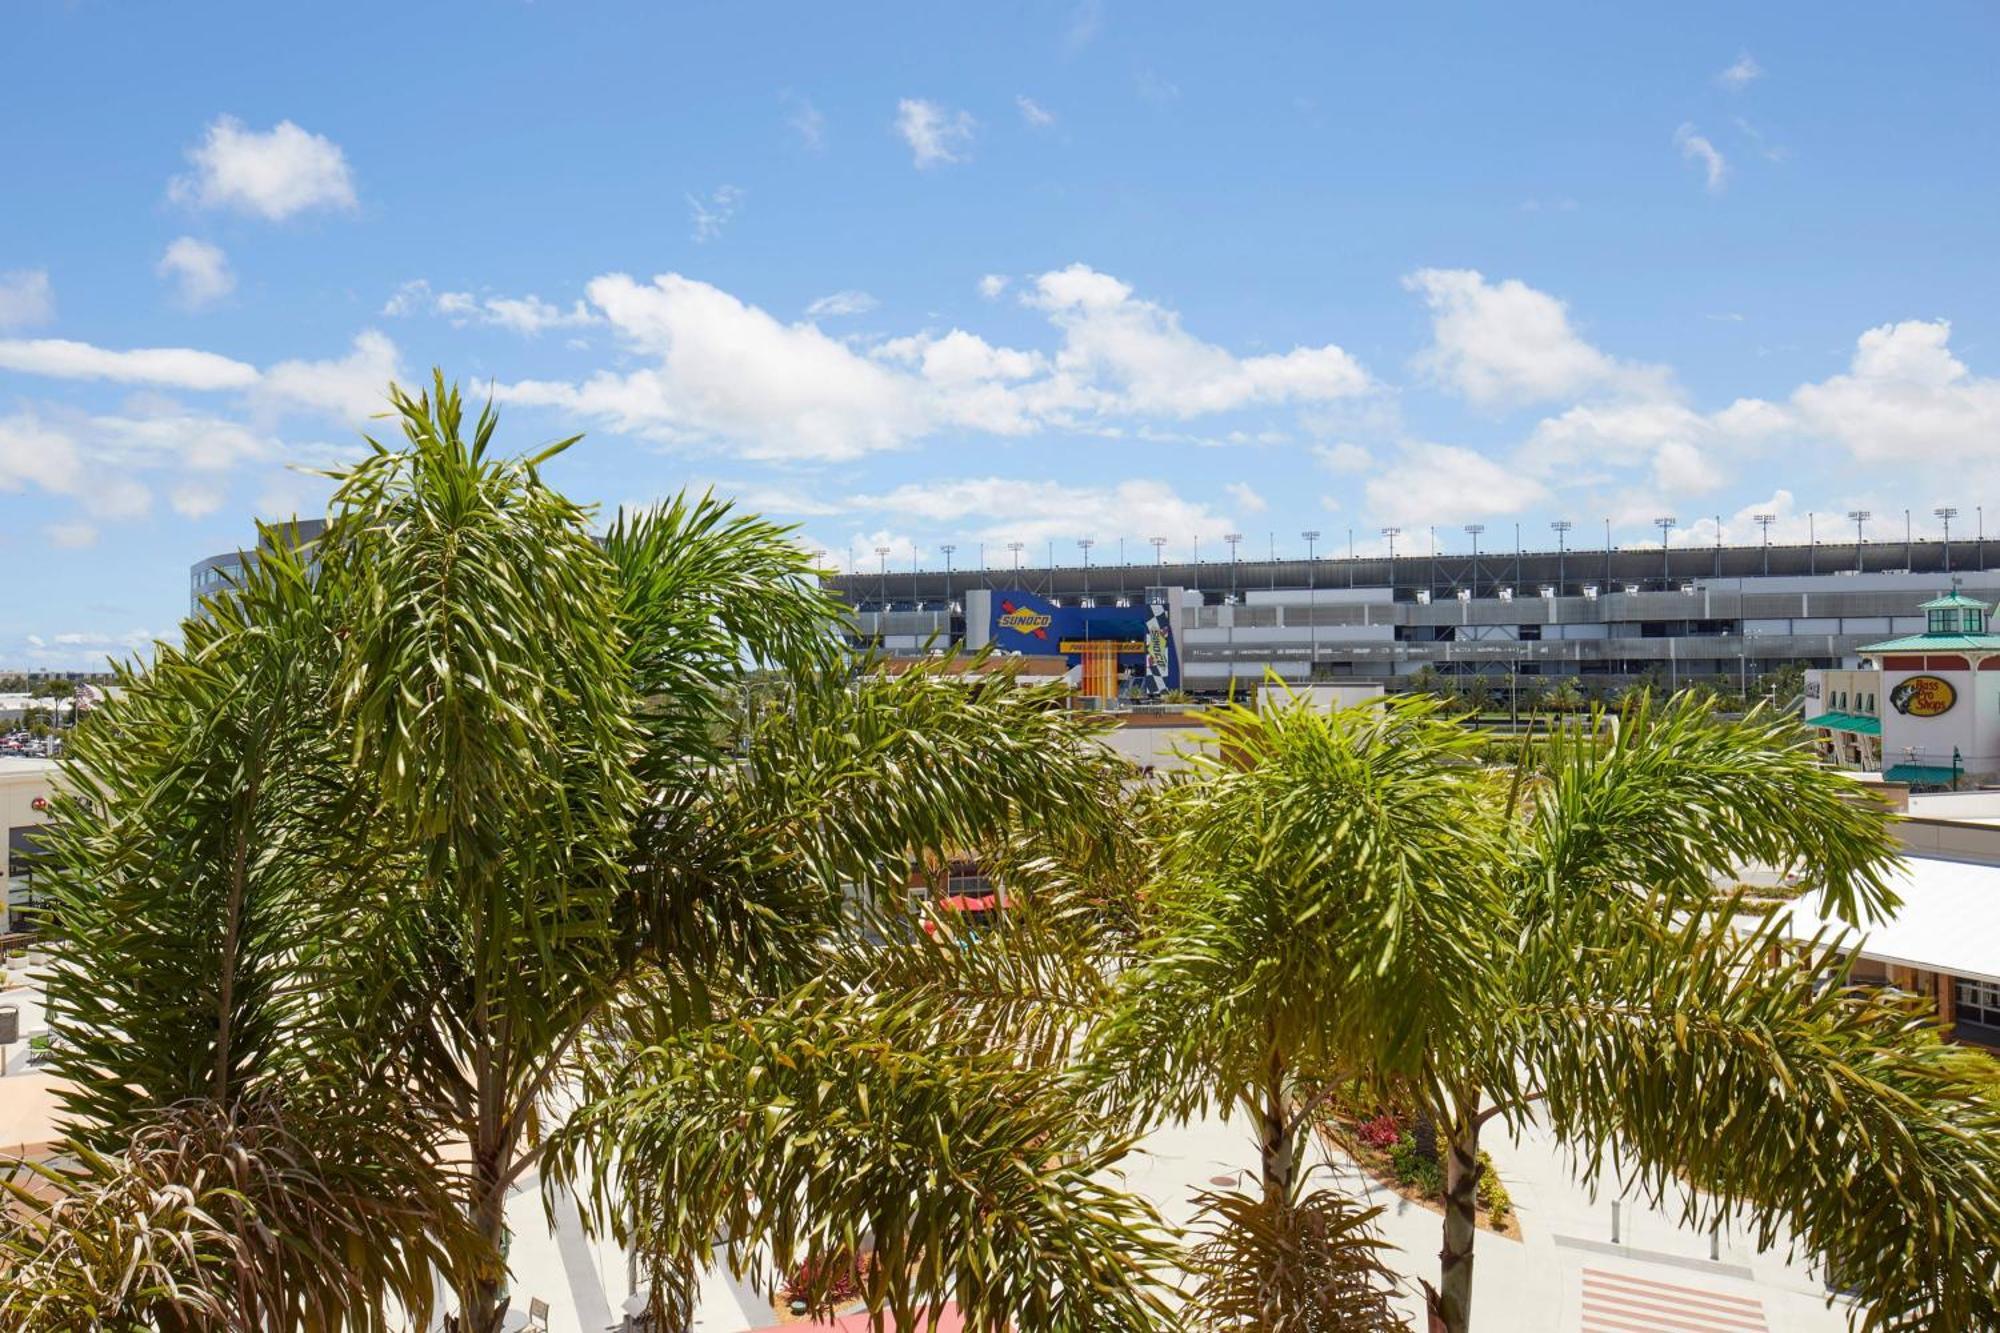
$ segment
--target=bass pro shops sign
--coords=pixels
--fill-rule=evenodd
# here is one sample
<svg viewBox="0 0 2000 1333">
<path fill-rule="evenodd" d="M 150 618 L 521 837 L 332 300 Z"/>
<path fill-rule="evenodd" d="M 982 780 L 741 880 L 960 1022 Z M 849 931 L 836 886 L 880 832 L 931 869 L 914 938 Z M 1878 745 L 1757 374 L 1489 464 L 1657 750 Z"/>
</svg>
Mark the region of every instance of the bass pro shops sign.
<svg viewBox="0 0 2000 1333">
<path fill-rule="evenodd" d="M 1920 675 L 1907 678 L 1896 685 L 1889 694 L 1889 703 L 1900 714 L 1921 718 L 1935 717 L 1948 712 L 1956 703 L 1956 690 L 1949 681 L 1935 675 Z"/>
</svg>

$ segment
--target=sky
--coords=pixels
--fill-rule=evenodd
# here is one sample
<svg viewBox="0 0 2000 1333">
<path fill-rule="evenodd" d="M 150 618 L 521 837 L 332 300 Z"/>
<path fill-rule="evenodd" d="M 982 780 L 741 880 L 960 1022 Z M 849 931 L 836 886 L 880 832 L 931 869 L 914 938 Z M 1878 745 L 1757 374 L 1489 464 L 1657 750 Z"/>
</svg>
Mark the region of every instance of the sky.
<svg viewBox="0 0 2000 1333">
<path fill-rule="evenodd" d="M 414 386 L 437 368 L 501 409 L 500 440 L 517 451 L 584 432 L 547 475 L 604 512 L 707 486 L 792 523 L 831 566 L 956 567 L 1132 558 L 1227 558 L 1226 533 L 1252 555 L 1380 551 L 1392 526 L 1401 552 L 1512 546 L 1552 549 L 1552 520 L 1575 522 L 1570 541 L 1655 542 L 1759 539 L 1753 514 L 1773 514 L 1772 541 L 1852 536 L 1849 510 L 1871 510 L 1870 539 L 1937 532 L 1941 505 L 1968 534 L 2000 478 L 1999 11 L 1987 4 L 1175 4 L 1080 0 L 1000 6 L 527 3 L 159 6 L 86 0 L 11 0 L 0 133 L 0 668 L 91 667 L 176 633 L 193 561 L 254 541 L 254 519 L 317 513 L 394 381 Z"/>
</svg>

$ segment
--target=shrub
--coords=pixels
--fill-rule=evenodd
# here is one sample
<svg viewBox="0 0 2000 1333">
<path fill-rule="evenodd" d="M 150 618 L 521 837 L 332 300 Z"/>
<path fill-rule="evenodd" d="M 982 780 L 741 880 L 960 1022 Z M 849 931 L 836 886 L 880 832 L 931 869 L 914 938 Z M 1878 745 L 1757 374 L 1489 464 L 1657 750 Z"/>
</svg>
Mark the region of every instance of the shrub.
<svg viewBox="0 0 2000 1333">
<path fill-rule="evenodd" d="M 1377 1150 L 1387 1150 L 1397 1142 L 1402 1133 L 1396 1117 L 1392 1113 L 1384 1112 L 1360 1124 L 1357 1134 L 1363 1144 Z"/>
<path fill-rule="evenodd" d="M 824 1281 L 826 1285 L 819 1295 L 825 1305 L 837 1305 L 856 1299 L 860 1294 L 863 1271 L 870 1259 L 866 1256 L 858 1263 L 848 1254 L 842 1253 L 824 1261 L 808 1260 L 800 1265 L 786 1284 L 784 1294 L 788 1300 L 811 1299 L 814 1284 Z"/>
<path fill-rule="evenodd" d="M 1477 1184 L 1477 1203 L 1488 1212 L 1490 1223 L 1497 1228 L 1505 1223 L 1511 1212 L 1511 1197 L 1493 1165 L 1489 1154 L 1483 1150 L 1479 1154 L 1480 1171 Z"/>
<path fill-rule="evenodd" d="M 1389 1150 L 1391 1167 L 1400 1183 L 1427 1198 L 1441 1196 L 1444 1185 L 1443 1169 L 1436 1160 L 1423 1154 L 1411 1134 L 1403 1134 Z"/>
</svg>

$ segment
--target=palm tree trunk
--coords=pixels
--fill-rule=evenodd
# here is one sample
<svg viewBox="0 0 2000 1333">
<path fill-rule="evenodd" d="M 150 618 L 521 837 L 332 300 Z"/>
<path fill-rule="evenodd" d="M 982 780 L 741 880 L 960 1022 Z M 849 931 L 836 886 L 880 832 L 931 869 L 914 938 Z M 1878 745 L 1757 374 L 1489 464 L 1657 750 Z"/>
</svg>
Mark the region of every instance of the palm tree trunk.
<svg viewBox="0 0 2000 1333">
<path fill-rule="evenodd" d="M 1445 1154 L 1446 1180 L 1442 1249 L 1440 1253 L 1440 1284 L 1434 1314 L 1438 1326 L 1448 1333 L 1467 1333 L 1470 1327 L 1479 1160 L 1479 1127 L 1475 1099 L 1469 1112 L 1463 1102 L 1453 1117 Z"/>
<path fill-rule="evenodd" d="M 1292 1149 L 1292 1141 L 1284 1098 L 1286 1065 L 1283 1056 L 1274 1045 L 1269 1058 L 1262 1106 L 1258 1120 L 1261 1184 L 1266 1201 L 1286 1197 L 1289 1193 L 1295 1168 Z"/>
</svg>

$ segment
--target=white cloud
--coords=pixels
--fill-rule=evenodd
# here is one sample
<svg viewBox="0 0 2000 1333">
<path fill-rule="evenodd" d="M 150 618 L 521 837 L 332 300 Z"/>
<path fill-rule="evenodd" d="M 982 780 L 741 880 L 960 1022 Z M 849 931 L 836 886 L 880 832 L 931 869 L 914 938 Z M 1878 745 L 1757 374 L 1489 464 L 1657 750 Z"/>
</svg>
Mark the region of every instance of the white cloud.
<svg viewBox="0 0 2000 1333">
<path fill-rule="evenodd" d="M 1151 68 L 1140 70 L 1134 80 L 1135 90 L 1140 98 L 1157 108 L 1168 107 L 1180 98 L 1181 90 L 1178 85 Z"/>
<path fill-rule="evenodd" d="M 1026 94 L 1016 96 L 1016 104 L 1025 122 L 1032 128 L 1041 129 L 1053 126 L 1056 122 L 1057 117 Z"/>
<path fill-rule="evenodd" d="M 692 227 L 692 239 L 700 244 L 718 238 L 737 212 L 744 197 L 744 191 L 732 185 L 725 184 L 718 187 L 707 196 L 687 195 Z"/>
<path fill-rule="evenodd" d="M 0 340 L 0 369 L 58 378 L 111 380 L 116 382 L 154 384 L 193 390 L 243 389 L 258 381 L 256 367 L 214 353 L 184 348 L 155 348 L 118 351 L 63 339 Z"/>
<path fill-rule="evenodd" d="M 0 271 L 0 329 L 21 328 L 46 323 L 54 317 L 54 302 L 51 282 L 45 269 Z"/>
<path fill-rule="evenodd" d="M 527 381 L 499 387 L 500 397 L 516 403 L 558 406 L 608 420 L 619 428 L 670 442 L 731 445 L 751 457 L 838 460 L 902 446 L 949 426 L 1009 435 L 1051 426 L 1112 432 L 1124 417 L 1189 417 L 1272 404 L 1325 402 L 1371 391 L 1368 374 L 1337 345 L 1299 348 L 1287 353 L 1241 357 L 1187 334 L 1174 312 L 1135 297 L 1124 283 L 1079 265 L 1042 275 L 1023 299 L 1045 314 L 1061 337 L 1054 353 L 997 346 L 964 329 L 913 334 L 862 347 L 829 337 L 810 321 L 789 325 L 709 284 L 669 273 L 646 285 L 614 273 L 589 284 L 588 298 L 631 349 L 657 362 L 630 372 L 603 371 L 580 384 Z"/>
<path fill-rule="evenodd" d="M 825 117 L 808 98 L 788 93 L 783 96 L 791 109 L 786 122 L 798 136 L 802 145 L 812 151 L 818 152 L 824 147 Z"/>
<path fill-rule="evenodd" d="M 1905 321 L 1869 329 L 1860 336 L 1848 372 L 1797 389 L 1791 397 L 1790 415 L 1802 431 L 1842 443 L 1861 462 L 1903 464 L 1919 458 L 2000 464 L 2000 379 L 1976 376 L 1949 350 L 1950 322 Z"/>
<path fill-rule="evenodd" d="M 83 549 L 95 545 L 100 535 L 96 525 L 80 520 L 67 520 L 44 525 L 44 534 L 53 545 L 62 549 Z M 67 636 L 57 635 L 57 644 L 63 644 Z"/>
<path fill-rule="evenodd" d="M 1423 442 L 1405 443 L 1396 458 L 1366 483 L 1365 491 L 1372 515 L 1384 521 L 1403 524 L 1444 523 L 1519 513 L 1548 499 L 1548 490 L 1538 481 L 1512 465 L 1463 447 Z"/>
<path fill-rule="evenodd" d="M 182 236 L 170 242 L 156 266 L 156 274 L 177 283 L 179 303 L 191 310 L 204 308 L 230 294 L 236 286 L 236 279 L 229 266 L 225 252 L 219 247 L 191 236 Z"/>
<path fill-rule="evenodd" d="M 602 322 L 579 299 L 566 310 L 531 293 L 523 297 L 483 296 L 461 291 L 433 292 L 427 280 L 415 278 L 400 285 L 380 311 L 386 317 L 400 317 L 427 312 L 446 317 L 455 329 L 475 324 L 504 328 L 531 337 L 551 328 L 579 327 Z"/>
<path fill-rule="evenodd" d="M 194 171 L 174 178 L 168 187 L 171 200 L 197 207 L 229 209 L 279 221 L 315 208 L 352 209 L 358 204 L 353 182 L 343 151 L 328 138 L 308 132 L 287 119 L 265 133 L 251 130 L 234 117 L 222 116 L 208 126 L 204 140 L 186 153 Z"/>
<path fill-rule="evenodd" d="M 1314 445 L 1312 452 L 1324 468 L 1335 473 L 1351 474 L 1364 472 L 1373 466 L 1373 457 L 1365 447 L 1349 442 L 1337 442 L 1332 444 Z"/>
<path fill-rule="evenodd" d="M 986 274 L 979 279 L 978 290 L 983 297 L 990 300 L 996 299 L 1005 292 L 1011 282 L 1007 276 L 996 274 Z"/>
<path fill-rule="evenodd" d="M 1268 509 L 1268 501 L 1248 483 L 1240 482 L 1225 483 L 1224 489 L 1238 508 L 1247 513 L 1261 513 Z"/>
<path fill-rule="evenodd" d="M 1762 76 L 1764 72 L 1760 65 L 1749 53 L 1745 52 L 1731 65 L 1716 74 L 1715 83 L 1731 92 L 1740 91 Z"/>
<path fill-rule="evenodd" d="M 1047 313 L 1064 336 L 1047 397 L 1059 406 L 1189 417 L 1271 403 L 1329 401 L 1365 393 L 1373 386 L 1367 374 L 1347 352 L 1334 344 L 1243 358 L 1187 334 L 1174 311 L 1133 296 L 1130 286 L 1078 263 L 1043 275 L 1023 301 Z"/>
<path fill-rule="evenodd" d="M 1706 189 L 1711 193 L 1720 193 L 1726 186 L 1728 167 L 1726 159 L 1708 138 L 1698 133 L 1692 123 L 1684 123 L 1675 131 L 1674 140 L 1684 160 L 1698 163 L 1703 169 Z"/>
<path fill-rule="evenodd" d="M 1432 343 L 1417 359 L 1418 368 L 1481 406 L 1502 406 L 1549 400 L 1595 391 L 1660 393 L 1669 380 L 1664 369 L 1617 361 L 1583 339 L 1571 325 L 1564 302 L 1514 278 L 1491 284 L 1476 270 L 1421 269 L 1404 280 L 1408 288 L 1422 293 L 1432 313 Z"/>
<path fill-rule="evenodd" d="M 1081 0 L 1071 12 L 1063 34 L 1062 49 L 1065 56 L 1074 57 L 1092 42 L 1102 27 L 1103 19 L 1102 0 Z"/>
<path fill-rule="evenodd" d="M 818 318 L 846 316 L 866 313 L 878 307 L 879 303 L 871 294 L 864 291 L 848 289 L 836 292 L 817 299 L 808 306 L 806 311 L 807 317 Z"/>
<path fill-rule="evenodd" d="M 190 482 L 176 486 L 170 493 L 170 503 L 176 512 L 186 518 L 195 519 L 205 517 L 220 508 L 224 498 L 223 492 L 218 487 Z"/>
<path fill-rule="evenodd" d="M 505 401 L 557 405 L 610 420 L 623 429 L 674 441 L 728 441 L 753 457 L 850 458 L 905 443 L 926 431 L 930 414 L 911 377 L 880 365 L 808 324 L 788 325 L 712 286 L 671 273 L 645 285 L 617 273 L 590 282 L 588 297 L 635 350 L 659 358 L 656 365 L 626 374 L 602 372 L 580 385 L 526 382 L 498 389 Z"/>
<path fill-rule="evenodd" d="M 300 408 L 318 411 L 357 422 L 388 409 L 386 391 L 391 380 L 400 380 L 397 349 L 390 339 L 376 330 L 365 330 L 355 337 L 350 352 L 344 357 L 322 360 L 293 359 L 278 363 L 266 371 L 254 395 L 259 404 L 270 409 Z"/>
<path fill-rule="evenodd" d="M 0 420 L 0 492 L 23 490 L 29 484 L 57 494 L 73 493 L 82 472 L 80 453 L 74 440 L 66 433 L 47 424 L 31 413 L 18 413 Z"/>
<path fill-rule="evenodd" d="M 999 544 L 1013 539 L 1032 544 L 1089 537 L 1106 544 L 1125 536 L 1139 543 L 1154 535 L 1167 537 L 1177 548 L 1196 536 L 1218 538 L 1233 525 L 1230 516 L 1178 495 L 1166 482 L 1133 479 L 1106 487 L 1072 485 L 1051 481 L 990 477 L 906 484 L 881 495 L 854 497 L 854 506 L 926 523 L 971 529 L 967 536 L 988 541 L 987 562 L 998 565 L 1004 558 Z M 1024 563 L 1035 563 L 1035 552 L 1024 552 Z M 1128 558 L 1137 555 L 1139 546 L 1128 548 Z"/>
<path fill-rule="evenodd" d="M 921 99 L 904 98 L 899 101 L 895 128 L 912 149 L 914 165 L 921 169 L 943 164 L 960 162 L 967 159 L 976 123 L 970 113 L 963 110 L 951 110 L 937 103 Z"/>
</svg>

